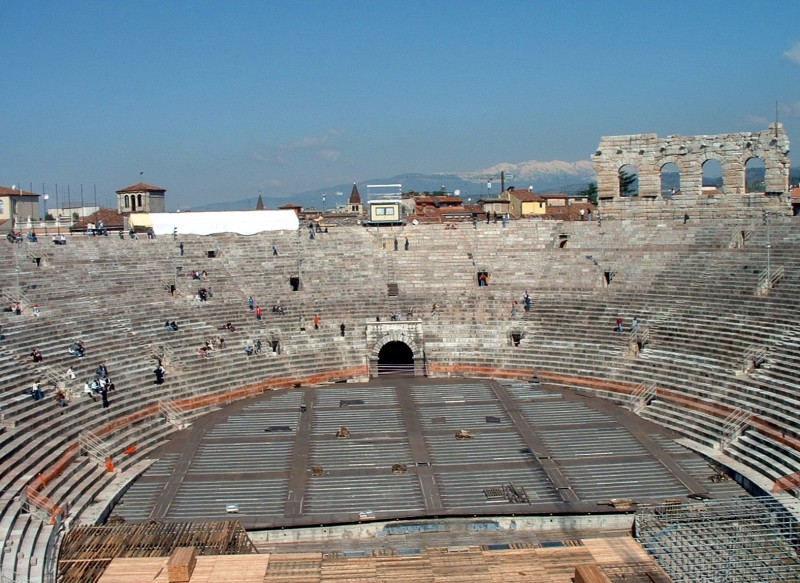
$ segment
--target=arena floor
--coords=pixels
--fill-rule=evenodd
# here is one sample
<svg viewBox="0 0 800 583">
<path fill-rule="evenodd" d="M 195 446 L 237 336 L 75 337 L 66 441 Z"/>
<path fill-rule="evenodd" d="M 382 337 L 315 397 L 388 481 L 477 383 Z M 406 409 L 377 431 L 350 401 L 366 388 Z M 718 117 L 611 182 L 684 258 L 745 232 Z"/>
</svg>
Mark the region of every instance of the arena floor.
<svg viewBox="0 0 800 583">
<path fill-rule="evenodd" d="M 188 521 L 234 518 L 226 510 L 230 504 L 238 507 L 237 517 L 248 530 L 351 523 L 367 520 L 432 517 L 613 513 L 608 500 L 622 498 L 650 504 L 697 495 L 721 498 L 744 493 L 734 482 L 712 483 L 713 469 L 700 457 L 674 442 L 675 435 L 607 401 L 544 385 L 477 380 L 383 378 L 367 384 L 343 384 L 278 391 L 234 404 L 200 418 L 154 454 L 158 459 L 126 492 L 112 512 L 130 522 L 151 520 Z M 460 429 L 469 432 L 471 438 L 455 439 Z M 340 428 L 347 428 L 349 438 L 336 437 Z"/>
</svg>

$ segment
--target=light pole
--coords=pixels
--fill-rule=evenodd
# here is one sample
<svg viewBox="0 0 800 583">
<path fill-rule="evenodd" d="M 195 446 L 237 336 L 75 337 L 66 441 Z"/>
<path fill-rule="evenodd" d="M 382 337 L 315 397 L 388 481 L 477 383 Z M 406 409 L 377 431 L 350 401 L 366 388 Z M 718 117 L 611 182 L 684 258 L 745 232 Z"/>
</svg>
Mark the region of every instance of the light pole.
<svg viewBox="0 0 800 583">
<path fill-rule="evenodd" d="M 325 212 L 326 204 L 326 193 L 323 193 L 322 196 L 322 209 L 323 213 Z"/>
<path fill-rule="evenodd" d="M 767 242 L 766 240 L 767 262 L 767 286 L 769 287 L 771 283 L 771 252 L 770 229 L 770 216 L 768 212 L 764 210 L 763 219 L 764 223 L 766 226 Z"/>
<path fill-rule="evenodd" d="M 47 202 L 49 199 L 49 195 L 45 193 L 44 195 L 43 193 L 44 209 L 44 225 L 45 235 L 47 235 Z"/>
</svg>

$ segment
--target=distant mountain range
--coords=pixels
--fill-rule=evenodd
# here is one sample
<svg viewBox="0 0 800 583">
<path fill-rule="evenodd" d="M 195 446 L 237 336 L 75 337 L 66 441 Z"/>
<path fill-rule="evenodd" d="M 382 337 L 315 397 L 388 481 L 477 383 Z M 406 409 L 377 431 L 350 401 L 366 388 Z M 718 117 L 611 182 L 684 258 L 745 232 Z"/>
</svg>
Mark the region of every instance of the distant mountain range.
<svg viewBox="0 0 800 583">
<path fill-rule="evenodd" d="M 496 196 L 500 193 L 500 172 L 506 174 L 505 187 L 514 186 L 519 189 L 526 189 L 532 186 L 534 191 L 540 193 L 550 193 L 559 192 L 574 193 L 586 187 L 588 183 L 596 180 L 593 162 L 587 161 L 568 162 L 556 160 L 545 162 L 535 160 L 516 164 L 502 163 L 477 171 L 427 174 L 409 173 L 383 178 L 374 178 L 356 182 L 362 199 L 366 199 L 366 186 L 372 184 L 402 184 L 403 191 L 428 192 L 444 191 L 451 194 L 457 191 L 462 199 L 475 201 Z M 326 197 L 325 208 L 330 209 L 347 204 L 353 184 L 338 184 L 278 198 L 263 195 L 265 208 L 274 209 L 286 203 L 294 203 L 307 208 L 323 208 L 322 196 Z M 232 201 L 225 201 L 193 207 L 197 211 L 246 210 L 255 209 L 257 197 Z M 763 180 L 764 168 L 750 168 L 746 175 L 747 182 Z M 791 183 L 796 184 L 800 179 L 800 167 L 791 169 Z M 678 174 L 665 177 L 668 189 L 672 182 L 677 190 Z M 718 182 L 713 177 L 707 182 Z"/>
</svg>

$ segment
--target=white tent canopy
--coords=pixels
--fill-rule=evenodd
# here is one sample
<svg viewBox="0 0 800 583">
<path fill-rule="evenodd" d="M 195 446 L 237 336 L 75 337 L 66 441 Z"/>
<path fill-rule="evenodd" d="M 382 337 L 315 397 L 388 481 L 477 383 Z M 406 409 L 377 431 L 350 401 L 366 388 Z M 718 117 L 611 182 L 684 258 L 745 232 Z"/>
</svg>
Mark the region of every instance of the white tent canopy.
<svg viewBox="0 0 800 583">
<path fill-rule="evenodd" d="M 243 235 L 250 235 L 266 231 L 287 230 L 296 230 L 300 227 L 298 218 L 294 210 L 255 211 L 194 212 L 176 213 L 134 213 L 129 216 L 130 227 L 152 228 L 156 235 L 185 234 L 208 235 L 216 233 L 235 233 Z"/>
</svg>

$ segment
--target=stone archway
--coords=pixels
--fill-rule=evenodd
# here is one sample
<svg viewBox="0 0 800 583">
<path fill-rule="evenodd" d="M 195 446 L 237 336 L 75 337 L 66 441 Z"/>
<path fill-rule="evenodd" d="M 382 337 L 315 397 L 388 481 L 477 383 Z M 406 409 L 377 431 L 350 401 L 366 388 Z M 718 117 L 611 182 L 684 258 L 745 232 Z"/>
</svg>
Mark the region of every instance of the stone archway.
<svg viewBox="0 0 800 583">
<path fill-rule="evenodd" d="M 379 353 L 377 367 L 377 372 L 379 376 L 390 375 L 406 375 L 414 372 L 415 367 L 414 365 L 413 352 L 407 344 L 397 341 L 393 341 L 385 344 L 381 349 Z"/>
<path fill-rule="evenodd" d="M 774 199 L 776 207 L 783 206 L 788 212 L 788 200 L 790 160 L 788 156 L 790 148 L 788 137 L 782 124 L 775 122 L 766 131 L 692 136 L 672 135 L 662 139 L 655 134 L 639 134 L 620 136 L 604 136 L 592 157 L 597 175 L 599 206 L 604 218 L 633 211 L 635 206 L 646 207 L 649 212 L 680 202 L 681 207 L 688 209 L 708 202 L 703 189 L 703 164 L 709 160 L 716 160 L 720 165 L 724 191 L 718 195 L 717 206 L 726 205 L 732 212 L 740 207 L 754 205 L 743 195 L 749 195 L 745 183 L 745 166 L 750 159 L 757 158 L 763 163 L 763 198 L 760 205 L 767 205 Z M 662 200 L 661 168 L 668 162 L 676 163 L 680 172 L 680 201 Z M 626 199 L 621 191 L 618 170 L 625 165 L 632 165 L 638 169 L 639 200 Z"/>
<path fill-rule="evenodd" d="M 425 358 L 421 343 L 422 343 L 421 331 L 415 330 L 416 326 L 412 323 L 399 323 L 388 323 L 374 326 L 379 328 L 369 351 L 370 375 L 375 376 L 382 374 L 404 374 L 417 376 L 425 374 Z"/>
</svg>

